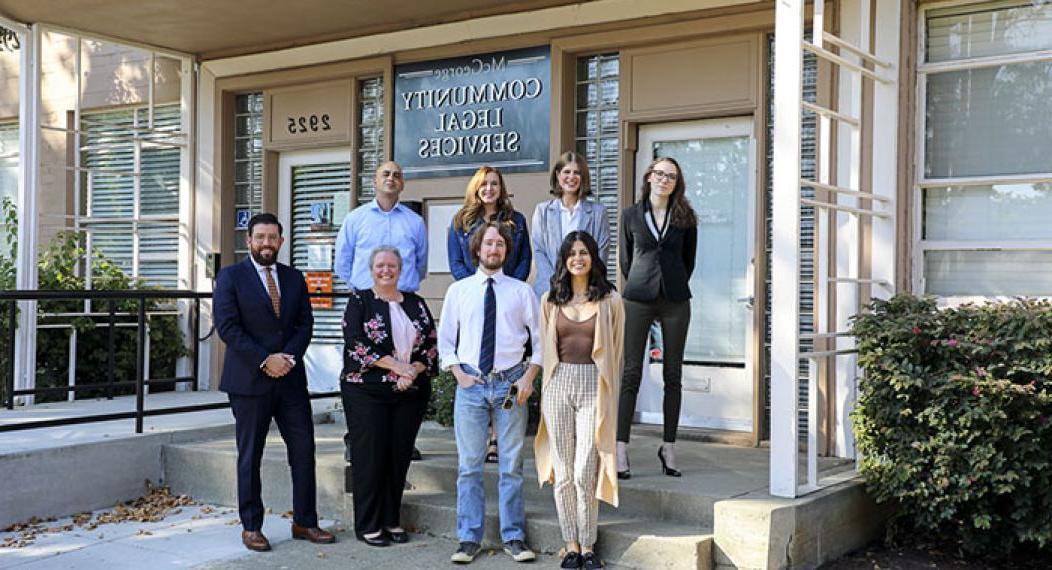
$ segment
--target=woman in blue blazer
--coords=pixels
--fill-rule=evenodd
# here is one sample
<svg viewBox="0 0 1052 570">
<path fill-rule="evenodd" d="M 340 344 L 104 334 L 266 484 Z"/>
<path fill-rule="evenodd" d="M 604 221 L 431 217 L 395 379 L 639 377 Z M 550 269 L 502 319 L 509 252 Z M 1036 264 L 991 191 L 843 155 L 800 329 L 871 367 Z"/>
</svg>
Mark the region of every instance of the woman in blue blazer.
<svg viewBox="0 0 1052 570">
<path fill-rule="evenodd" d="M 482 165 L 467 184 L 463 207 L 456 213 L 448 230 L 447 247 L 449 266 L 454 279 L 458 280 L 474 275 L 477 269 L 470 253 L 469 243 L 472 235 L 486 221 L 494 220 L 506 223 L 514 236 L 503 267 L 504 274 L 523 281 L 528 277 L 532 260 L 528 230 L 524 216 L 513 209 L 502 175 L 496 168 Z"/>
<path fill-rule="evenodd" d="M 585 157 L 574 152 L 565 152 L 557 160 L 551 172 L 550 181 L 550 191 L 554 198 L 539 204 L 535 210 L 532 222 L 533 246 L 536 262 L 536 272 L 533 287 L 538 297 L 548 291 L 559 255 L 559 249 L 566 235 L 575 230 L 587 232 L 596 240 L 600 259 L 609 267 L 608 250 L 610 239 L 610 223 L 605 205 L 587 199 L 591 189 L 589 171 Z"/>
</svg>

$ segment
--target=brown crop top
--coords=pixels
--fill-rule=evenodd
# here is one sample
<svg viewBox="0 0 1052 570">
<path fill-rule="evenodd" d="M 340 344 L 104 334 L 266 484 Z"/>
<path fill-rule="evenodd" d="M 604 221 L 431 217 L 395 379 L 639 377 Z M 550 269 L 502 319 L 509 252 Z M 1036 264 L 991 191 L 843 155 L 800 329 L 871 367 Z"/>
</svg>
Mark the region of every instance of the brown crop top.
<svg viewBox="0 0 1052 570">
<path fill-rule="evenodd" d="M 566 316 L 561 309 L 557 309 L 558 313 L 556 325 L 558 354 L 560 362 L 576 364 L 593 364 L 592 354 L 595 332 L 595 326 L 598 312 L 588 319 L 578 322 Z"/>
</svg>

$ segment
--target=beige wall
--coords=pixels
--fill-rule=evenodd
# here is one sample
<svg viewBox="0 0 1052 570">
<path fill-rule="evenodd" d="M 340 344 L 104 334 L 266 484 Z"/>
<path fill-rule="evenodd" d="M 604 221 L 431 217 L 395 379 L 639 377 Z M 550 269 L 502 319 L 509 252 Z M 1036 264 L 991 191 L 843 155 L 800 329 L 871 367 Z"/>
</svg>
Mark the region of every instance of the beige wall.
<svg viewBox="0 0 1052 570">
<path fill-rule="evenodd" d="M 150 55 L 146 52 L 94 41 L 83 41 L 82 46 L 81 113 L 148 102 Z M 73 206 L 73 174 L 66 167 L 73 164 L 74 142 L 72 136 L 64 132 L 42 130 L 40 160 L 39 243 L 42 250 L 54 234 L 70 225 Z M 76 62 L 77 40 L 63 34 L 44 32 L 41 53 L 41 125 L 72 128 L 77 92 Z M 19 52 L 1 52 L 0 57 L 0 121 L 17 120 L 19 105 Z M 176 102 L 179 98 L 179 61 L 158 57 L 154 97 L 157 104 Z"/>
</svg>

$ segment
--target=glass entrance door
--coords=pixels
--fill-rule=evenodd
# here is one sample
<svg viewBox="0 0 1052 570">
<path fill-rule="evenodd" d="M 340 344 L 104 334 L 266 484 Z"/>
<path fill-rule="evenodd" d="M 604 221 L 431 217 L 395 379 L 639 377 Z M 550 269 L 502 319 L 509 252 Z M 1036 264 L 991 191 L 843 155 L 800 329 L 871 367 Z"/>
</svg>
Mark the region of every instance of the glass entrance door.
<svg viewBox="0 0 1052 570">
<path fill-rule="evenodd" d="M 279 217 L 285 229 L 286 243 L 280 260 L 304 272 L 311 290 L 321 290 L 331 281 L 332 292 L 346 292 L 349 288 L 333 273 L 336 236 L 349 206 L 352 174 L 349 149 L 289 152 L 281 154 L 279 162 Z M 343 342 L 341 325 L 346 299 L 333 299 L 331 303 L 315 299 L 313 338 L 305 358 L 309 390 L 313 392 L 339 391 Z"/>
<path fill-rule="evenodd" d="M 637 179 L 636 196 L 640 196 L 642 175 L 655 157 L 670 156 L 680 164 L 686 184 L 687 197 L 698 217 L 698 244 L 695 269 L 691 279 L 691 323 L 686 344 L 681 425 L 751 432 L 753 421 L 753 318 L 752 313 L 755 189 L 756 185 L 753 118 L 747 117 L 649 125 L 640 128 L 636 165 Z M 646 368 L 637 406 L 640 420 L 647 423 L 661 423 L 662 397 L 661 362 L 657 361 Z"/>
</svg>

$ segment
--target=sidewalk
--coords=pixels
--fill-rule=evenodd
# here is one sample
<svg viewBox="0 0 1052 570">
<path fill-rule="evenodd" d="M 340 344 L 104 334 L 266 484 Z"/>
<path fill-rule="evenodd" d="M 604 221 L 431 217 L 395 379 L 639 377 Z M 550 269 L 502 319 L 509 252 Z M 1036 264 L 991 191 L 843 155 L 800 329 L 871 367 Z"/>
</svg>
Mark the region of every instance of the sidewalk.
<svg viewBox="0 0 1052 570">
<path fill-rule="evenodd" d="M 337 530 L 338 542 L 334 545 L 318 545 L 290 539 L 288 519 L 272 514 L 266 515 L 263 531 L 273 545 L 273 551 L 265 553 L 249 552 L 241 544 L 236 508 L 195 505 L 180 508 L 160 521 L 151 523 L 127 522 L 100 525 L 94 528 L 74 525 L 72 529 L 38 534 L 33 543 L 20 548 L 0 547 L 0 569 L 32 570 L 102 568 L 109 570 L 125 570 L 190 568 L 211 569 L 310 568 L 325 569 L 369 568 L 369 570 L 453 567 L 448 559 L 457 546 L 453 540 L 413 533 L 409 544 L 380 548 L 370 547 L 358 541 L 336 521 L 322 521 L 321 526 Z M 500 551 L 485 550 L 470 567 L 484 569 L 523 568 Z M 557 567 L 559 560 L 556 556 L 539 555 L 535 564 L 545 567 Z M 44 528 L 65 529 L 74 523 L 72 517 L 42 524 Z M 20 533 L 0 532 L 0 545 L 9 538 L 16 538 Z"/>
<path fill-rule="evenodd" d="M 58 529 L 54 531 L 44 530 L 29 544 L 20 548 L 0 547 L 0 569 L 16 568 L 23 570 L 74 568 L 79 569 L 104 568 L 108 570 L 126 570 L 185 568 L 241 557 L 248 552 L 240 542 L 240 527 L 236 509 L 203 505 L 179 507 L 159 522 L 124 522 L 97 525 L 75 525 L 72 517 L 41 524 L 44 529 Z M 278 552 L 288 550 L 290 522 L 279 515 L 266 515 L 263 530 Z M 0 532 L 0 545 L 10 538 L 17 539 L 22 533 Z M 322 525 L 331 526 L 333 521 L 323 521 Z M 95 511 L 93 521 L 103 511 Z"/>
<path fill-rule="evenodd" d="M 200 565 L 196 568 L 223 570 L 252 570 L 260 568 L 315 569 L 340 569 L 399 570 L 445 568 L 467 568 L 473 570 L 523 570 L 529 568 L 557 568 L 562 559 L 551 555 L 538 555 L 537 560 L 531 563 L 516 563 L 501 551 L 483 550 L 471 565 L 453 565 L 449 558 L 458 545 L 452 540 L 421 534 L 412 534 L 410 543 L 382 548 L 370 547 L 354 539 L 352 532 L 338 533 L 339 542 L 334 545 L 315 545 L 301 541 L 286 542 L 268 553 L 250 553 L 240 558 Z M 617 567 L 608 564 L 609 569 Z"/>
</svg>

